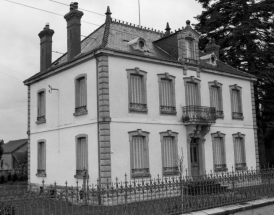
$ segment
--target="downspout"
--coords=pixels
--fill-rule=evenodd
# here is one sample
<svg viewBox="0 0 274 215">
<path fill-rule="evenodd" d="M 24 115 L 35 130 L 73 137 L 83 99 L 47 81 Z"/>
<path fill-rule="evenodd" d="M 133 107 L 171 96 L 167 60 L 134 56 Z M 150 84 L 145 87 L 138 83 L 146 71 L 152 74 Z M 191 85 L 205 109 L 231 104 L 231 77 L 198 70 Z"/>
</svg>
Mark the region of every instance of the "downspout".
<svg viewBox="0 0 274 215">
<path fill-rule="evenodd" d="M 27 103 L 28 107 L 28 120 L 27 129 L 28 141 L 27 145 L 28 153 L 28 168 L 27 166 L 28 170 L 28 189 L 30 189 L 30 97 L 31 99 L 30 90 L 30 85 L 28 85 L 28 105 Z"/>
</svg>

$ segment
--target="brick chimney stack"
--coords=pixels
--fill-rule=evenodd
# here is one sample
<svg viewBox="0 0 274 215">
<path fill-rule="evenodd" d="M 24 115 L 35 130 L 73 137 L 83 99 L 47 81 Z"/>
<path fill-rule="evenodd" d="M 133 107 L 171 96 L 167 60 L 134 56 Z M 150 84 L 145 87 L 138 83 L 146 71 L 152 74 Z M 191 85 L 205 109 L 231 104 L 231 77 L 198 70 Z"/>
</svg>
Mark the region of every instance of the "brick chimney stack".
<svg viewBox="0 0 274 215">
<path fill-rule="evenodd" d="M 84 13 L 83 12 L 78 10 L 78 3 L 76 2 L 70 4 L 70 12 L 65 15 L 64 18 L 66 19 L 67 23 L 67 59 L 68 61 L 72 59 L 81 52 L 81 19 Z"/>
<path fill-rule="evenodd" d="M 214 37 L 213 39 L 211 39 L 207 45 L 206 44 L 205 50 L 204 50 L 206 54 L 214 53 L 217 57 L 218 60 L 219 58 L 219 52 L 220 46 L 216 44 Z"/>
<path fill-rule="evenodd" d="M 52 59 L 52 37 L 54 33 L 54 31 L 49 28 L 49 24 L 47 23 L 43 30 L 38 34 L 38 35 L 40 39 L 40 71 L 45 71 L 49 68 L 51 67 Z"/>
</svg>

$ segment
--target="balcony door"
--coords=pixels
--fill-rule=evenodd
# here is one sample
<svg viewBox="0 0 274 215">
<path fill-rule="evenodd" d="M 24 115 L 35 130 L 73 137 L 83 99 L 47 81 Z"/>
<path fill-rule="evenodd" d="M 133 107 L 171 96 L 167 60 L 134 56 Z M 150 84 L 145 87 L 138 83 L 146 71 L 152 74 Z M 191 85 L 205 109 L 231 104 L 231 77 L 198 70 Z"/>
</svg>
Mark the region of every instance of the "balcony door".
<svg viewBox="0 0 274 215">
<path fill-rule="evenodd" d="M 190 143 L 190 154 L 191 170 L 191 175 L 195 177 L 195 176 L 199 176 L 200 168 L 200 161 L 199 157 L 200 159 L 199 152 L 200 154 L 199 145 L 198 146 L 199 139 L 197 138 L 192 138 L 191 142 Z"/>
<path fill-rule="evenodd" d="M 189 106 L 198 106 L 200 105 L 200 101 L 199 97 L 198 88 L 196 83 L 188 82 L 186 84 L 186 105 Z"/>
</svg>

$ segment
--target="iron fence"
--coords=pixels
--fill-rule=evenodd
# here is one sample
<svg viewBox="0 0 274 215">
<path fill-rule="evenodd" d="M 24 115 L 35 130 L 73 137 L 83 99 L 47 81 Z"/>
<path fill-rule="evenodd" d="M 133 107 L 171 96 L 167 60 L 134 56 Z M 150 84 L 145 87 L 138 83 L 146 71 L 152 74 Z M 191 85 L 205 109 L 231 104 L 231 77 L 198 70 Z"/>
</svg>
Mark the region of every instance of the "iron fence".
<svg viewBox="0 0 274 215">
<path fill-rule="evenodd" d="M 128 215 L 154 215 L 165 214 L 170 215 L 179 214 L 206 209 L 274 196 L 274 169 L 268 168 L 269 169 L 217 173 L 215 174 L 208 174 L 198 177 L 179 177 L 181 176 L 150 179 L 128 180 L 126 175 L 122 183 L 117 180 L 103 185 L 90 185 L 88 180 L 83 179 L 85 186 L 80 185 L 77 181 L 76 186 L 70 186 L 66 183 L 63 187 L 56 184 L 46 185 L 44 181 L 40 184 L 33 184 L 29 185 L 28 190 L 20 189 L 9 189 L 6 187 L 0 187 L 0 215 L 14 214 L 27 215 L 55 215 L 59 214 L 74 215 L 121 215 L 119 214 Z"/>
</svg>

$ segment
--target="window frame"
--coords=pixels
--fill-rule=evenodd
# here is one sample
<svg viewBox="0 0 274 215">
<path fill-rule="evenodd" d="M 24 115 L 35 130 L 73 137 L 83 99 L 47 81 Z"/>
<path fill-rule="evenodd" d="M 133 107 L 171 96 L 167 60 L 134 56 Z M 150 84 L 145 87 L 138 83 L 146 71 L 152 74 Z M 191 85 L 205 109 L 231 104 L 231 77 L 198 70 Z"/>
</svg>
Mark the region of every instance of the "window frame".
<svg viewBox="0 0 274 215">
<path fill-rule="evenodd" d="M 214 165 L 213 167 L 215 172 L 221 172 L 226 171 L 228 170 L 227 166 L 226 153 L 225 136 L 227 134 L 220 133 L 220 131 L 215 132 L 217 133 L 212 133 L 211 135 L 212 141 L 212 145 L 213 161 L 213 165 Z M 222 161 L 223 160 L 226 162 L 223 164 L 221 164 L 225 166 L 221 167 L 216 167 L 217 164 L 216 163 L 214 148 L 214 144 L 215 138 L 222 138 L 222 142 L 224 154 L 224 157 L 222 157 Z"/>
<path fill-rule="evenodd" d="M 201 85 L 200 83 L 202 81 L 198 79 L 193 76 L 188 77 L 182 78 L 184 79 L 185 93 L 185 106 L 190 106 L 187 101 L 188 101 L 187 98 L 188 97 L 187 90 L 187 83 L 192 83 L 196 85 L 197 97 L 197 101 L 198 99 L 197 103 L 199 103 L 195 106 L 201 106 L 201 91 L 200 93 Z"/>
<path fill-rule="evenodd" d="M 76 157 L 75 161 L 76 169 L 75 167 L 76 175 L 75 173 L 74 178 L 79 179 L 83 179 L 84 177 L 83 178 L 84 171 L 80 172 L 82 170 L 77 170 L 77 159 L 78 161 L 77 152 L 77 148 L 79 143 L 79 139 L 84 138 L 86 139 L 86 144 L 87 160 L 87 166 L 85 170 L 86 170 L 86 176 L 88 177 L 89 162 L 88 149 L 88 135 L 86 134 L 80 134 L 75 137 L 75 156 L 76 154 L 75 159 Z"/>
<path fill-rule="evenodd" d="M 164 170 L 164 137 L 172 137 L 172 139 L 174 150 L 174 154 L 177 156 L 173 158 L 177 160 L 178 156 L 178 133 L 176 132 L 172 132 L 171 130 L 167 130 L 167 131 L 158 133 L 160 134 L 161 149 L 162 161 L 162 175 L 165 176 L 175 176 L 179 174 L 178 163 L 178 161 L 176 161 L 177 167 L 174 167 L 174 170 Z"/>
<path fill-rule="evenodd" d="M 234 134 L 232 134 L 233 139 L 234 153 L 234 158 L 235 170 L 246 170 L 248 169 L 246 159 L 246 155 L 245 140 L 245 134 L 240 133 L 242 132 L 238 132 Z M 240 138 L 242 140 L 243 150 L 243 156 L 244 156 L 243 158 L 245 162 L 242 164 L 245 164 L 239 167 L 237 167 L 236 158 L 236 138 Z"/>
<path fill-rule="evenodd" d="M 168 73 L 163 73 L 165 74 L 158 74 L 157 77 L 158 75 L 159 93 L 159 110 L 160 114 L 167 115 L 176 115 L 177 113 L 176 108 L 176 104 L 175 87 L 175 76 L 173 76 Z M 161 105 L 162 103 L 162 85 L 161 81 L 163 80 L 167 80 L 171 82 L 171 105 L 169 106 L 165 106 Z M 165 107 L 167 108 L 164 108 Z"/>
<path fill-rule="evenodd" d="M 127 73 L 128 83 L 128 105 L 129 113 L 146 113 L 148 112 L 147 103 L 147 90 L 146 86 L 147 76 L 147 72 L 144 71 L 139 69 L 137 66 L 136 68 L 132 69 L 126 69 Z M 140 104 L 139 107 L 135 107 L 131 101 L 131 82 L 130 78 L 132 74 L 133 75 L 139 76 L 141 77 L 142 87 L 143 87 L 142 94 L 142 104 Z M 138 104 L 136 104 L 137 106 L 138 106 Z"/>
<path fill-rule="evenodd" d="M 216 118 L 220 118 L 220 119 L 224 118 L 223 103 L 222 88 L 222 84 L 215 80 L 211 82 L 208 82 L 209 87 L 210 99 L 210 106 L 213 107 L 212 100 L 211 92 L 212 88 L 212 87 L 216 87 L 218 91 L 218 98 L 220 105 L 220 109 L 218 113 L 216 109 Z"/>
<path fill-rule="evenodd" d="M 236 84 L 229 86 L 230 90 L 231 104 L 231 109 L 232 119 L 237 119 L 242 120 L 244 119 L 243 112 L 242 95 L 242 87 L 241 87 Z M 236 111 L 234 114 L 233 109 L 233 102 L 232 91 L 234 90 L 238 91 L 238 100 L 240 108 L 239 108 L 241 112 L 236 113 Z"/>
<path fill-rule="evenodd" d="M 187 36 L 189 37 L 185 37 L 185 48 L 186 52 L 185 53 L 186 59 L 190 59 L 186 61 L 196 60 L 196 56 L 195 53 L 196 49 L 195 45 L 196 46 L 195 42 L 196 42 L 194 38 Z M 192 56 L 188 57 L 187 56 L 187 48 L 186 44 L 189 43 L 189 47 L 193 46 L 192 47 L 192 53 L 191 50 L 190 51 L 190 55 Z"/>
<path fill-rule="evenodd" d="M 138 130 L 128 132 L 129 136 L 130 152 L 130 174 L 131 178 L 141 178 L 150 177 L 149 160 L 149 143 L 148 145 L 149 139 L 149 132 L 143 131 L 140 129 L 136 129 Z M 136 136 L 140 136 L 144 138 L 144 142 L 146 150 L 145 155 L 145 166 L 147 166 L 143 169 L 147 169 L 147 171 L 134 173 L 132 170 L 133 170 L 133 146 L 132 148 L 133 141 L 133 137 L 135 137 Z"/>
<path fill-rule="evenodd" d="M 88 114 L 87 103 L 87 97 L 88 99 L 87 92 L 87 74 L 85 73 L 77 75 L 74 79 L 75 97 L 75 110 L 73 114 L 75 116 L 79 116 Z M 79 83 L 81 79 L 84 79 L 85 81 L 85 95 L 86 105 L 84 106 L 79 106 L 78 95 L 80 85 Z"/>
<path fill-rule="evenodd" d="M 41 124 L 46 123 L 46 90 L 47 89 L 43 88 L 37 91 L 37 119 L 36 124 Z M 44 109 L 45 111 L 44 116 L 40 116 L 39 111 L 39 109 L 41 105 L 40 96 L 43 91 L 44 95 Z"/>
<path fill-rule="evenodd" d="M 37 141 L 37 171 L 36 176 L 39 177 L 44 177 L 48 176 L 46 174 L 46 160 L 47 162 L 46 155 L 46 141 L 45 139 L 41 139 Z M 42 143 L 44 146 L 44 159 L 42 159 L 42 162 L 45 162 L 41 164 L 43 165 L 44 163 L 44 169 L 38 169 L 39 165 L 39 153 L 40 155 L 39 150 L 39 145 Z"/>
</svg>

